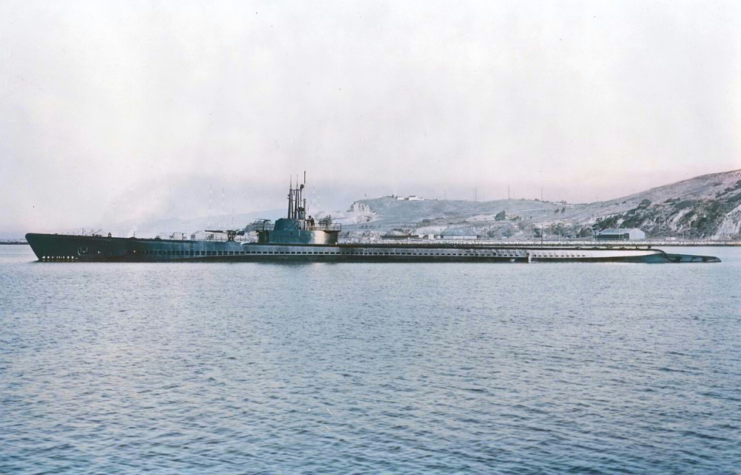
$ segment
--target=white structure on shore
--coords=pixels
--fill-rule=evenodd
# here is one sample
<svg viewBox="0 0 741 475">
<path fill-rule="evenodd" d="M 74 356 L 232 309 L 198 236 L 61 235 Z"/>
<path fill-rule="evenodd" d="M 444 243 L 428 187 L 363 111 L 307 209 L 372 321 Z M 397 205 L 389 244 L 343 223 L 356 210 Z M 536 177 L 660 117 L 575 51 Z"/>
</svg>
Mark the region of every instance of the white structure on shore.
<svg viewBox="0 0 741 475">
<path fill-rule="evenodd" d="M 628 240 L 632 241 L 639 240 L 643 240 L 646 238 L 646 234 L 642 230 L 635 228 L 612 228 L 610 229 L 606 229 L 598 233 L 595 237 L 598 240 Z"/>
</svg>

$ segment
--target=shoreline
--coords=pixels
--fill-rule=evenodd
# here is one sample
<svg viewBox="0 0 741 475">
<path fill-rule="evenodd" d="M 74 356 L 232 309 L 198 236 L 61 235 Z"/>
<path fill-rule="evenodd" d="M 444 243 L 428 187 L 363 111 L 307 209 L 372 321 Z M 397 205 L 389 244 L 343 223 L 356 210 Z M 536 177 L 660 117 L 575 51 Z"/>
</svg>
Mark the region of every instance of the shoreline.
<svg viewBox="0 0 741 475">
<path fill-rule="evenodd" d="M 405 244 L 449 244 L 512 246 L 517 247 L 524 246 L 551 247 L 555 248 L 580 246 L 619 247 L 734 247 L 741 247 L 741 241 L 669 241 L 653 240 L 631 241 L 582 241 L 578 240 L 570 241 L 549 241 L 529 240 L 516 241 L 488 240 L 438 240 L 416 239 L 398 240 L 389 239 L 373 241 L 369 240 L 345 241 L 342 244 L 386 244 L 391 243 L 404 245 Z"/>
</svg>

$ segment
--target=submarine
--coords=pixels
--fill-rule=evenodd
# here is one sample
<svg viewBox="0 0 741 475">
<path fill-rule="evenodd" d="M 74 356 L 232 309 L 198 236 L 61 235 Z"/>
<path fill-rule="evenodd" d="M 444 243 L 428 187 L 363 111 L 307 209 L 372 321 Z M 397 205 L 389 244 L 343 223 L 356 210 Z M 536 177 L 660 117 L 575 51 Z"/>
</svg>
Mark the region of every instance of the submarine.
<svg viewBox="0 0 741 475">
<path fill-rule="evenodd" d="M 590 262 L 661 263 L 720 263 L 718 257 L 668 253 L 648 246 L 539 246 L 455 243 L 401 243 L 397 242 L 359 243 L 340 242 L 341 225 L 328 221 L 317 221 L 308 215 L 305 196 L 306 178 L 305 172 L 303 184 L 289 185 L 287 215 L 273 223 L 267 220 L 254 224 L 253 228 L 257 233 L 257 242 L 242 242 L 235 237 L 246 234 L 248 227 L 241 230 L 206 230 L 226 236 L 225 240 L 193 239 L 128 238 L 98 235 L 86 236 L 67 234 L 50 234 L 28 233 L 25 238 L 40 262 L 273 262 L 415 262 L 434 263 L 457 262 L 501 263 Z"/>
</svg>

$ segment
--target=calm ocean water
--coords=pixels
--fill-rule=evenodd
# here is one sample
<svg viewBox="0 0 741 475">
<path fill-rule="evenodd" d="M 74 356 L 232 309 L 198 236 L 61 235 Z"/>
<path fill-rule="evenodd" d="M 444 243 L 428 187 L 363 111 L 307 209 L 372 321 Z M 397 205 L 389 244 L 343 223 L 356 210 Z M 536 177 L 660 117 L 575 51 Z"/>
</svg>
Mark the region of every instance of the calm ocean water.
<svg viewBox="0 0 741 475">
<path fill-rule="evenodd" d="M 0 473 L 165 473 L 169 474 L 302 473 L 741 473 L 741 249 L 697 248 L 685 251 L 720 256 L 724 263 L 699 265 L 585 264 L 490 265 L 486 264 L 113 264 L 37 263 L 27 246 L 0 246 Z"/>
</svg>

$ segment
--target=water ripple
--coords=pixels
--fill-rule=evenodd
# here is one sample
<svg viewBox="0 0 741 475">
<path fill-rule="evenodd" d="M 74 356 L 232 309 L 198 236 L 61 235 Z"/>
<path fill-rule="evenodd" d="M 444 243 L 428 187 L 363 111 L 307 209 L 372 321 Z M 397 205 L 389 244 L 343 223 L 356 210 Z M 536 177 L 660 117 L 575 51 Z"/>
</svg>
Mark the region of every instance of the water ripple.
<svg viewBox="0 0 741 475">
<path fill-rule="evenodd" d="M 733 249 L 705 250 L 725 258 L 722 264 L 709 266 L 583 265 L 486 266 L 482 265 L 327 265 L 281 266 L 241 264 L 34 264 L 28 247 L 0 247 L 0 473 L 224 473 L 500 473 L 504 474 L 617 473 L 740 473 L 741 385 L 741 294 L 733 290 L 741 279 L 741 251 Z"/>
</svg>

